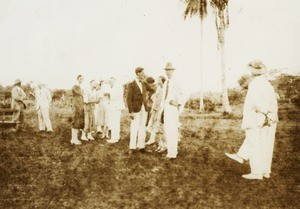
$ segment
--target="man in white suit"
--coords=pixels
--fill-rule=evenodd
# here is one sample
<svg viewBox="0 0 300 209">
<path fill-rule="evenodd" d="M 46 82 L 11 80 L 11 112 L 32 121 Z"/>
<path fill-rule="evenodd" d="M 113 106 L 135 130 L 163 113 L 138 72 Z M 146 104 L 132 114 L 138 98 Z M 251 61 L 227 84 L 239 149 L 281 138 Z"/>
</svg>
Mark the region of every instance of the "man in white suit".
<svg viewBox="0 0 300 209">
<path fill-rule="evenodd" d="M 22 80 L 18 79 L 14 82 L 14 86 L 11 92 L 12 94 L 11 109 L 17 110 L 16 111 L 13 115 L 13 120 L 20 122 L 16 125 L 16 129 L 20 131 L 22 130 L 25 131 L 19 127 L 24 121 L 24 114 L 23 112 L 26 107 L 25 103 L 24 102 L 26 95 L 24 91 L 21 87 L 21 81 Z"/>
<path fill-rule="evenodd" d="M 249 63 L 248 66 L 254 78 L 249 85 L 247 94 L 245 100 L 243 114 L 242 128 L 246 133 L 246 138 L 239 150 L 236 154 L 224 153 L 230 158 L 242 164 L 244 160 L 249 160 L 251 169 L 251 173 L 241 177 L 248 179 L 262 179 L 263 177 L 268 178 L 270 177 L 272 159 L 276 129 L 276 125 L 278 121 L 278 117 L 277 113 L 278 109 L 277 102 L 277 96 L 272 85 L 269 82 L 266 75 L 267 71 L 265 66 L 260 60 L 256 60 Z"/>
<path fill-rule="evenodd" d="M 52 100 L 52 96 L 50 90 L 47 88 L 46 88 L 44 84 L 39 84 L 36 93 L 36 107 L 38 115 L 39 127 L 39 131 L 42 132 L 46 131 L 50 133 L 51 132 L 53 132 L 52 125 L 50 120 L 49 113 L 50 105 Z"/>
<path fill-rule="evenodd" d="M 121 110 L 125 108 L 123 100 L 123 86 L 118 83 L 114 77 L 111 77 L 109 80 L 110 88 L 111 86 L 110 92 L 110 96 L 109 111 L 110 119 L 109 117 L 110 122 L 109 126 L 111 131 L 111 139 L 106 141 L 109 143 L 115 143 L 119 141 L 120 137 L 121 114 Z"/>
<path fill-rule="evenodd" d="M 179 123 L 179 115 L 180 111 L 184 104 L 184 99 L 182 91 L 180 87 L 176 81 L 173 77 L 173 74 L 175 69 L 171 63 L 166 63 L 165 71 L 167 78 L 163 88 L 164 95 L 163 100 L 164 98 L 164 108 L 163 112 L 164 122 L 164 128 L 167 145 L 167 158 L 172 159 L 176 159 L 178 151 L 179 129 L 178 131 Z"/>
</svg>

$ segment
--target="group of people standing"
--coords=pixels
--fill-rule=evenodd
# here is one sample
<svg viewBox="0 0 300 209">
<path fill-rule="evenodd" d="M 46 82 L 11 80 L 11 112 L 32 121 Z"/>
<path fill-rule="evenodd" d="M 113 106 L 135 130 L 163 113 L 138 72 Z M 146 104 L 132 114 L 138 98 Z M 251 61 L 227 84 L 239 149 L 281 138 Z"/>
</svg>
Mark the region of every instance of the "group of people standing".
<svg viewBox="0 0 300 209">
<path fill-rule="evenodd" d="M 161 152 L 167 151 L 166 159 L 176 159 L 178 152 L 178 142 L 180 141 L 179 130 L 179 114 L 183 110 L 185 101 L 181 88 L 174 78 L 175 69 L 171 63 L 167 63 L 165 67 L 165 76 L 160 76 L 156 79 L 151 77 L 147 77 L 142 67 L 138 67 L 134 70 L 136 76 L 133 81 L 128 84 L 126 89 L 125 99 L 123 85 L 117 84 L 116 80 L 113 76 L 107 81 L 101 81 L 91 80 L 89 89 L 84 91 L 82 85 L 84 79 L 82 75 L 77 76 L 77 82 L 72 89 L 74 113 L 72 125 L 72 134 L 71 143 L 80 146 L 81 142 L 78 138 L 79 131 L 82 131 L 81 140 L 94 140 L 93 133 L 95 132 L 102 133 L 102 138 L 106 138 L 108 143 L 117 143 L 120 139 L 120 129 L 121 111 L 127 106 L 131 122 L 130 131 L 129 154 L 145 151 L 145 146 L 158 142 L 158 146 L 156 151 Z M 243 114 L 242 129 L 245 130 L 246 136 L 245 140 L 237 153 L 233 154 L 229 153 L 224 153 L 230 158 L 242 164 L 247 159 L 250 163 L 251 173 L 241 176 L 247 179 L 257 179 L 270 178 L 276 128 L 278 120 L 278 107 L 277 100 L 279 97 L 274 90 L 268 79 L 266 66 L 260 60 L 256 60 L 249 63 L 248 67 L 252 75 L 252 79 L 248 86 L 248 91 L 245 100 Z M 39 127 L 40 131 L 52 132 L 51 122 L 49 118 L 49 109 L 51 101 L 51 92 L 41 84 L 35 88 L 36 105 L 39 121 Z M 16 80 L 12 92 L 12 99 L 11 106 L 15 111 L 14 116 L 15 120 L 22 121 L 23 117 L 23 110 L 27 106 L 23 103 L 26 95 L 21 86 L 21 80 Z M 149 139 L 146 143 L 146 130 L 150 133 Z"/>
<path fill-rule="evenodd" d="M 78 138 L 78 134 L 80 130 L 82 131 L 81 136 L 81 140 L 86 141 L 90 140 L 94 140 L 93 133 L 102 133 L 102 138 L 106 138 L 108 143 L 117 143 L 120 139 L 120 130 L 121 110 L 124 109 L 123 96 L 123 87 L 117 84 L 116 80 L 113 76 L 107 81 L 98 81 L 94 80 L 90 81 L 89 89 L 83 91 L 82 85 L 84 78 L 81 74 L 77 78 L 77 83 L 72 88 L 74 115 L 72 125 L 72 134 L 71 143 L 80 146 L 81 142 Z"/>
<path fill-rule="evenodd" d="M 120 126 L 121 110 L 125 108 L 124 100 L 128 109 L 130 120 L 131 118 L 130 132 L 129 153 L 132 154 L 145 151 L 145 146 L 152 144 L 158 141 L 158 146 L 156 151 L 161 152 L 167 151 L 167 158 L 172 159 L 177 157 L 179 136 L 179 114 L 184 105 L 183 95 L 180 87 L 173 77 L 175 69 L 171 63 L 167 63 L 165 69 L 166 76 L 160 76 L 156 79 L 151 77 L 147 77 L 142 67 L 135 68 L 135 79 L 127 85 L 126 90 L 125 98 L 123 98 L 123 86 L 119 86 L 115 85 L 116 79 L 112 77 L 108 82 L 109 86 L 105 86 L 103 82 L 97 83 L 94 79 L 90 83 L 90 87 L 89 91 L 83 91 L 81 86 L 83 81 L 83 75 L 77 76 L 77 84 L 73 86 L 72 91 L 73 95 L 74 117 L 72 128 L 72 134 L 71 143 L 78 145 L 81 143 L 77 136 L 80 129 L 82 131 L 81 140 L 94 140 L 92 133 L 93 131 L 102 132 L 102 137 L 111 138 L 106 141 L 110 143 L 117 143 L 120 139 Z M 146 131 L 150 132 L 150 138 L 146 143 Z M 111 131 L 111 137 L 107 132 Z"/>
</svg>

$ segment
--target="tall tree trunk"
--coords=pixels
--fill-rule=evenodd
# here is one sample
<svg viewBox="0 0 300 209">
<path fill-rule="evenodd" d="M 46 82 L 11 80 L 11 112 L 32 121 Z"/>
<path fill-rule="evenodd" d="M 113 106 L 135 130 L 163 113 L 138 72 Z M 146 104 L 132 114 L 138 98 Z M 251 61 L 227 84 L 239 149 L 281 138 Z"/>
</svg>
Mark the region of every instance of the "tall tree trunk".
<svg viewBox="0 0 300 209">
<path fill-rule="evenodd" d="M 201 87 L 200 94 L 200 102 L 199 111 L 200 113 L 204 111 L 204 101 L 203 96 L 204 92 L 203 85 L 203 21 L 201 18 L 200 38 L 200 83 Z"/>
<path fill-rule="evenodd" d="M 230 113 L 231 112 L 232 112 L 229 102 L 227 87 L 226 71 L 225 62 L 225 48 L 224 43 L 221 43 L 220 45 L 221 57 L 221 61 L 222 79 L 222 104 L 224 112 Z"/>
<path fill-rule="evenodd" d="M 224 112 L 229 113 L 233 112 L 232 111 L 229 102 L 227 86 L 226 72 L 225 57 L 225 32 L 224 15 L 222 11 L 219 15 L 221 21 L 220 22 L 220 27 L 218 28 L 218 32 L 219 44 L 221 56 L 221 62 L 222 80 L 222 104 Z"/>
</svg>

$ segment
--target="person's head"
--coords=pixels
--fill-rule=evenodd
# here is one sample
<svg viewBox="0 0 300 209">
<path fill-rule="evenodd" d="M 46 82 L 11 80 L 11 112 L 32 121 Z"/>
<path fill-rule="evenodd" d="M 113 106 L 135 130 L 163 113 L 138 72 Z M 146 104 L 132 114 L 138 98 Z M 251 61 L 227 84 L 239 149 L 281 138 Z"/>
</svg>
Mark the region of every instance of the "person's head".
<svg viewBox="0 0 300 209">
<path fill-rule="evenodd" d="M 99 83 L 100 87 L 106 82 L 104 80 L 100 80 Z"/>
<path fill-rule="evenodd" d="M 39 89 L 42 89 L 44 87 L 43 83 L 39 83 L 38 86 Z"/>
<path fill-rule="evenodd" d="M 145 76 L 144 72 L 144 68 L 140 67 L 138 67 L 135 69 L 135 73 L 138 80 L 142 81 L 143 80 Z"/>
<path fill-rule="evenodd" d="M 172 64 L 173 63 L 169 62 L 166 64 L 165 70 L 166 76 L 167 76 L 169 80 L 170 79 L 174 76 L 173 75 L 175 69 Z"/>
<path fill-rule="evenodd" d="M 93 89 L 95 89 L 97 85 L 97 82 L 95 80 L 91 80 L 90 83 L 90 87 Z"/>
<path fill-rule="evenodd" d="M 108 93 L 104 93 L 104 95 L 103 95 L 105 99 L 108 99 L 109 101 L 110 97 L 110 94 Z"/>
<path fill-rule="evenodd" d="M 20 79 L 16 79 L 14 83 L 14 86 L 19 86 L 20 88 L 21 84 L 21 80 Z"/>
<path fill-rule="evenodd" d="M 152 77 L 148 77 L 145 79 L 146 83 L 151 87 L 149 88 L 155 89 L 156 87 L 155 79 Z"/>
<path fill-rule="evenodd" d="M 249 61 L 248 66 L 247 64 L 249 70 L 251 71 L 253 77 L 254 76 L 258 76 L 263 75 L 267 73 L 267 69 L 265 65 L 264 65 L 262 61 L 258 60 L 254 60 L 250 62 Z"/>
<path fill-rule="evenodd" d="M 101 81 L 97 82 L 96 83 L 96 89 L 97 91 L 101 89 L 101 82 L 100 84 Z"/>
<path fill-rule="evenodd" d="M 78 75 L 77 78 L 78 83 L 81 84 L 82 84 L 84 79 L 82 75 Z"/>
<path fill-rule="evenodd" d="M 161 87 L 162 87 L 164 83 L 166 80 L 167 79 L 163 76 L 159 76 L 157 80 L 157 84 Z"/>
<path fill-rule="evenodd" d="M 109 82 L 110 86 L 113 87 L 115 83 L 116 80 L 115 77 L 111 77 L 108 82 Z"/>
</svg>

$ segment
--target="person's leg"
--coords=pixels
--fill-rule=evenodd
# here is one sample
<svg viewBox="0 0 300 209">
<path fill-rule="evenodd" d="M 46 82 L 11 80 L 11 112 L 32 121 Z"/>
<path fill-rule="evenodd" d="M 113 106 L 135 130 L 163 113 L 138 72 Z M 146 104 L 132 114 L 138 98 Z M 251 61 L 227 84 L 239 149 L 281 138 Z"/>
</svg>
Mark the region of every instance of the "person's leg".
<svg viewBox="0 0 300 209">
<path fill-rule="evenodd" d="M 39 131 L 45 131 L 46 127 L 43 119 L 42 112 L 41 108 L 39 108 L 37 112 L 38 116 L 39 127 Z"/>
<path fill-rule="evenodd" d="M 79 130 L 77 129 L 72 128 L 71 131 L 72 136 L 71 140 L 71 144 L 80 145 L 81 143 L 78 139 L 78 134 Z"/>
<path fill-rule="evenodd" d="M 81 139 L 86 141 L 88 140 L 86 136 L 86 132 L 90 131 L 89 130 L 89 115 L 87 110 L 87 106 L 85 104 L 84 109 L 84 129 L 82 130 L 82 134 Z"/>
<path fill-rule="evenodd" d="M 145 110 L 145 109 L 143 105 L 140 113 L 140 120 L 138 126 L 138 140 L 137 147 L 140 149 L 144 149 L 145 147 L 146 130 L 147 113 Z"/>
<path fill-rule="evenodd" d="M 249 129 L 245 131 L 245 139 L 240 148 L 239 147 L 239 151 L 236 154 L 244 160 L 249 160 L 249 158 L 251 154 L 253 151 L 253 147 L 251 141 L 252 137 L 253 133 L 252 135 L 253 130 L 251 129 Z"/>
<path fill-rule="evenodd" d="M 43 107 L 39 108 L 41 109 L 43 120 L 45 125 L 47 129 L 47 131 L 53 131 L 52 126 L 50 119 L 49 112 L 49 108 L 47 107 Z"/>
<path fill-rule="evenodd" d="M 116 124 L 114 134 L 114 138 L 116 138 L 119 142 L 121 135 L 120 137 L 121 129 L 121 121 L 122 111 L 120 110 L 116 110 L 115 121 L 116 119 Z"/>
<path fill-rule="evenodd" d="M 175 158 L 177 157 L 178 147 L 178 110 L 177 113 L 175 108 L 171 106 L 167 106 L 165 109 L 164 116 L 164 123 L 165 133 L 167 145 L 167 157 L 170 158 Z"/>
<path fill-rule="evenodd" d="M 130 140 L 129 149 L 136 149 L 137 147 L 137 140 L 138 128 L 140 121 L 140 116 L 141 118 L 140 112 L 138 113 L 134 113 L 134 118 L 132 121 L 131 119 L 130 135 Z"/>
<path fill-rule="evenodd" d="M 120 137 L 120 129 L 121 111 L 119 110 L 112 110 L 111 113 L 111 118 L 110 116 L 111 121 L 113 121 L 111 124 L 110 122 L 111 126 L 111 139 L 114 141 L 119 141 Z"/>
<path fill-rule="evenodd" d="M 90 140 L 95 140 L 93 136 L 92 137 L 92 132 L 94 129 L 94 113 L 93 109 L 90 109 L 89 114 L 89 129 L 87 138 Z"/>
<path fill-rule="evenodd" d="M 249 145 L 249 149 L 248 147 L 249 155 L 249 160 L 251 171 L 251 173 L 246 175 L 243 175 L 244 178 L 251 179 L 262 179 L 262 151 L 261 132 L 261 128 L 254 128 L 256 129 L 251 129 L 247 131 L 247 135 L 246 138 L 250 140 L 248 141 Z"/>
<path fill-rule="evenodd" d="M 147 142 L 146 145 L 151 145 L 151 144 L 155 143 L 156 131 L 157 130 L 152 130 L 150 133 L 150 138 Z"/>
<path fill-rule="evenodd" d="M 264 127 L 262 131 L 262 156 L 263 170 L 264 176 L 268 178 L 270 175 L 271 171 L 271 167 L 273 155 L 275 139 L 276 128 L 277 124 L 273 124 L 269 127 Z"/>
</svg>

